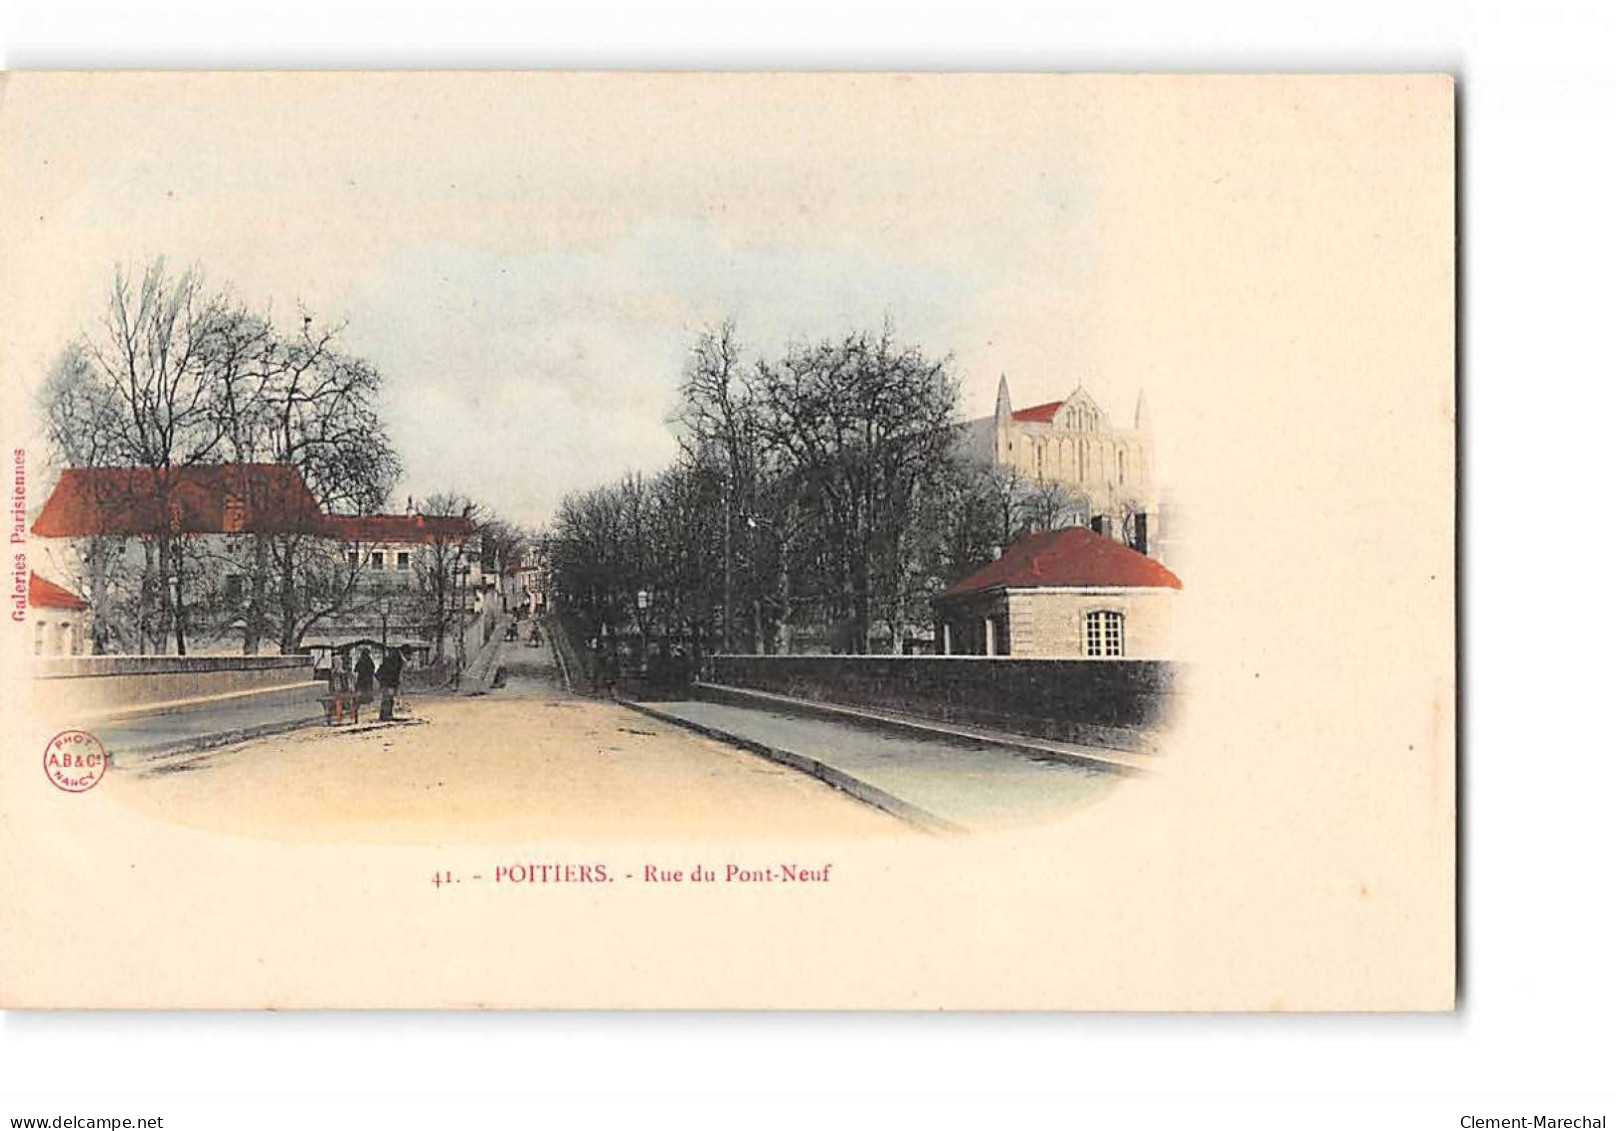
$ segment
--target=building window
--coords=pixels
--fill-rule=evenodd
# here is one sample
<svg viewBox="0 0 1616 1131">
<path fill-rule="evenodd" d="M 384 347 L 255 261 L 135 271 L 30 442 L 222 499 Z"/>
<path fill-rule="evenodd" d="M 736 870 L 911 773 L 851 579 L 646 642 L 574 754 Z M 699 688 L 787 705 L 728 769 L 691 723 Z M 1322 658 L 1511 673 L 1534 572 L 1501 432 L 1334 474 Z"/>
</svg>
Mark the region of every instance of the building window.
<svg viewBox="0 0 1616 1131">
<path fill-rule="evenodd" d="M 384 563 L 384 553 L 379 551 L 373 551 L 370 556 L 370 565 L 373 570 L 381 570 L 385 568 Z"/>
<path fill-rule="evenodd" d="M 1085 617 L 1085 654 L 1089 657 L 1121 657 L 1123 653 L 1123 615 L 1120 611 L 1089 611 Z"/>
<path fill-rule="evenodd" d="M 246 527 L 246 516 L 247 512 L 245 502 L 235 495 L 227 495 L 224 504 L 222 519 L 222 528 L 225 533 L 235 533 L 244 531 Z"/>
<path fill-rule="evenodd" d="M 398 552 L 396 556 L 396 568 L 400 571 L 405 571 L 409 569 L 410 563 L 410 554 L 407 552 Z"/>
<path fill-rule="evenodd" d="M 1124 451 L 1119 450 L 1117 454 L 1117 470 L 1118 482 L 1122 483 L 1126 482 L 1126 455 Z"/>
<path fill-rule="evenodd" d="M 38 656 L 43 655 L 44 649 L 46 626 L 44 621 L 35 621 L 34 646 L 34 655 Z"/>
<path fill-rule="evenodd" d="M 230 606 L 237 606 L 242 603 L 244 590 L 244 576 L 236 572 L 224 576 L 224 599 L 226 604 Z"/>
<path fill-rule="evenodd" d="M 357 568 L 359 564 L 359 554 L 357 550 L 348 552 L 347 557 L 349 566 L 353 568 Z"/>
</svg>

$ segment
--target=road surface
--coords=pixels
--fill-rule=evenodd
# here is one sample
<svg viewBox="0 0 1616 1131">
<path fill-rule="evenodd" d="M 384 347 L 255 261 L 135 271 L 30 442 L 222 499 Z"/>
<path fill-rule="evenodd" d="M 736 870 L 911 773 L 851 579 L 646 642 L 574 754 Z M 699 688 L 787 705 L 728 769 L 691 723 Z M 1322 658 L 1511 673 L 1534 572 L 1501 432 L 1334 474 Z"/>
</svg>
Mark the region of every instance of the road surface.
<svg viewBox="0 0 1616 1131">
<path fill-rule="evenodd" d="M 555 684 L 549 648 L 507 644 L 503 685 L 484 696 L 420 699 L 412 707 L 415 723 L 359 730 L 317 727 L 111 772 L 102 787 L 130 806 L 181 824 L 276 840 L 435 844 L 504 844 L 533 842 L 844 838 L 905 835 L 909 826 L 806 775 L 609 702 L 571 697 Z"/>
</svg>

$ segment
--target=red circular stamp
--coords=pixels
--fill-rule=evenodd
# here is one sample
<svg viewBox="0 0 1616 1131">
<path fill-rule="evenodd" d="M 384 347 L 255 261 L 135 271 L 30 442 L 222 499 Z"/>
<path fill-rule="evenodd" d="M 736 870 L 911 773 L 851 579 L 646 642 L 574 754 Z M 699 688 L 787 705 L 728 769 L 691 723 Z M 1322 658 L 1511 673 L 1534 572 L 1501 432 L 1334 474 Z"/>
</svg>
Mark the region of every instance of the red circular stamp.
<svg viewBox="0 0 1616 1131">
<path fill-rule="evenodd" d="M 73 793 L 83 793 L 100 783 L 107 769 L 108 757 L 103 745 L 95 736 L 84 731 L 68 730 L 55 735 L 46 746 L 43 761 L 44 772 L 51 783 L 61 790 Z"/>
</svg>

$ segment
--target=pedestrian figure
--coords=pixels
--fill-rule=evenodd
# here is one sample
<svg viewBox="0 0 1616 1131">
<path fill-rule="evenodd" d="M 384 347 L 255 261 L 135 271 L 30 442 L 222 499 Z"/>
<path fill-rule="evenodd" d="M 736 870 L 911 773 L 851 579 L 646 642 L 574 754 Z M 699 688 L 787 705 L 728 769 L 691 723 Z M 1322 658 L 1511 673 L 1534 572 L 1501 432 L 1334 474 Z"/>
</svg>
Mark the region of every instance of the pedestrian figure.
<svg viewBox="0 0 1616 1131">
<path fill-rule="evenodd" d="M 402 655 L 398 648 L 389 648 L 376 674 L 381 696 L 380 718 L 384 721 L 391 721 L 393 717 L 394 702 L 401 680 L 403 665 Z"/>
<path fill-rule="evenodd" d="M 367 648 L 362 648 L 356 667 L 356 689 L 361 703 L 367 704 L 372 700 L 374 689 L 375 665 Z"/>
</svg>

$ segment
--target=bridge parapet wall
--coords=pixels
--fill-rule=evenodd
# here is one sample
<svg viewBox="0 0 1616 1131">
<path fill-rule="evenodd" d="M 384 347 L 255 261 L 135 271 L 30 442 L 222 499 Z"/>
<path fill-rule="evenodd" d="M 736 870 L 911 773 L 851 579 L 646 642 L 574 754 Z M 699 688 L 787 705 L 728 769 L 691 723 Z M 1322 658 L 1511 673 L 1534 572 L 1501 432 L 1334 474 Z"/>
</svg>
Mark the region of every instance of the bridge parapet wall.
<svg viewBox="0 0 1616 1131">
<path fill-rule="evenodd" d="M 150 656 L 104 655 L 63 657 L 35 660 L 32 702 L 36 711 L 46 716 L 108 714 L 200 699 L 311 687 L 314 661 L 309 656 Z"/>
<path fill-rule="evenodd" d="M 817 702 L 873 709 L 1061 741 L 1139 749 L 1154 748 L 1156 735 L 1169 723 L 1177 703 L 1177 669 L 1171 662 L 1146 660 L 1077 660 L 958 656 L 776 656 L 722 655 L 710 657 L 704 677 L 709 683 L 769 692 Z"/>
</svg>

